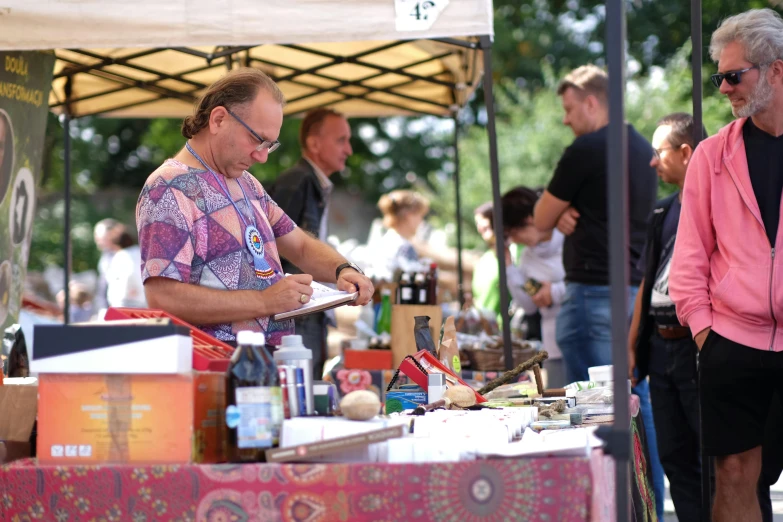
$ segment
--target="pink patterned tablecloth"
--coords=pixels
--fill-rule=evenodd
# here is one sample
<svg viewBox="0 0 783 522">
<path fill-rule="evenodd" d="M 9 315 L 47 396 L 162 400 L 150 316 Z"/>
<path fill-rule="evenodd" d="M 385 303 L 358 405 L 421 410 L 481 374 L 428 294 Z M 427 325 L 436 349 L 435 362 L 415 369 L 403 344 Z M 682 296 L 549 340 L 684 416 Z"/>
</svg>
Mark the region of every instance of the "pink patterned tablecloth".
<svg viewBox="0 0 783 522">
<path fill-rule="evenodd" d="M 164 521 L 243 522 L 305 521 L 309 522 L 420 521 L 498 522 L 503 521 L 547 522 L 616 522 L 614 459 L 596 449 L 589 458 L 555 458 L 503 459 L 441 464 L 318 464 L 285 465 L 275 464 L 57 467 L 39 466 L 31 458 L 0 467 L 0 521 L 19 522 L 36 520 L 60 522 L 83 521 L 107 522 L 122 521 L 141 522 Z M 631 396 L 632 444 L 631 520 L 656 521 L 646 461 L 645 441 L 637 397 Z"/>
<path fill-rule="evenodd" d="M 0 468 L 0 520 L 15 521 L 40 520 L 61 522 L 78 521 L 206 521 L 210 522 L 275 521 L 453 521 L 468 522 L 491 521 L 564 522 L 589 520 L 591 497 L 590 460 L 585 458 L 542 458 L 411 465 L 373 464 L 287 465 L 267 464 L 233 466 L 229 465 L 54 467 L 37 467 L 31 459 Z"/>
</svg>

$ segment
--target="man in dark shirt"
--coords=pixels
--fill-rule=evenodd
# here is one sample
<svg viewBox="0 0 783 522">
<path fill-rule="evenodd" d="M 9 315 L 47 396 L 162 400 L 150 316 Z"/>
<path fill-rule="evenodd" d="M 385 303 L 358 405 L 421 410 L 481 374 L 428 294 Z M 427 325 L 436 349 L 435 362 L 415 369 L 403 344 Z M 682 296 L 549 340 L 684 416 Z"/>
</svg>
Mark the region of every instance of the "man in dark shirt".
<svg viewBox="0 0 783 522">
<path fill-rule="evenodd" d="M 563 122 L 572 128 L 577 138 L 565 151 L 558 164 L 554 176 L 536 208 L 534 219 L 536 227 L 546 232 L 557 227 L 567 236 L 563 253 L 567 287 L 565 302 L 558 317 L 557 341 L 564 354 L 569 382 L 588 380 L 588 367 L 612 364 L 609 282 L 607 171 L 608 79 L 606 73 L 596 66 L 588 65 L 576 69 L 563 80 L 558 88 L 566 114 Z M 652 146 L 629 124 L 628 131 L 629 153 L 629 201 L 630 235 L 629 253 L 631 272 L 630 303 L 643 276 L 636 266 L 646 239 L 646 220 L 655 202 L 657 189 L 655 171 L 649 164 L 653 154 Z"/>
<path fill-rule="evenodd" d="M 346 162 L 352 153 L 350 141 L 351 131 L 348 121 L 343 115 L 330 108 L 318 108 L 306 114 L 300 128 L 300 142 L 302 157 L 295 165 L 281 174 L 268 191 L 272 198 L 300 228 L 323 242 L 327 241 L 327 227 L 331 195 L 333 185 L 330 176 L 345 169 Z M 295 320 L 295 333 L 302 336 L 304 345 L 312 350 L 314 377 L 320 379 L 328 352 L 327 337 L 327 324 L 335 326 L 334 311 L 326 311 L 307 315 Z M 302 273 L 299 269 L 287 260 L 282 260 L 282 268 L 287 273 Z"/>
<path fill-rule="evenodd" d="M 639 261 L 639 271 L 644 274 L 636 300 L 628 341 L 630 377 L 635 382 L 650 376 L 650 392 L 660 460 L 670 483 L 670 490 L 678 520 L 697 521 L 702 519 L 701 492 L 701 471 L 699 455 L 699 418 L 696 356 L 698 348 L 691 338 L 689 329 L 680 325 L 668 289 L 668 280 L 681 207 L 681 191 L 658 202 L 650 216 L 645 250 Z M 682 190 L 688 165 L 694 151 L 693 120 L 690 114 L 676 113 L 661 118 L 653 137 L 654 156 L 650 162 L 663 182 L 673 184 Z"/>
<path fill-rule="evenodd" d="M 561 157 L 552 180 L 536 206 L 533 224 L 542 231 L 549 231 L 556 227 L 566 235 L 563 258 L 566 275 L 566 293 L 556 324 L 556 337 L 566 365 L 567 382 L 588 380 L 588 367 L 612 364 L 608 237 L 608 208 L 609 202 L 607 196 L 608 77 L 603 70 L 593 65 L 576 68 L 561 81 L 557 91 L 561 97 L 565 115 L 562 123 L 572 128 L 576 138 Z M 655 172 L 650 163 L 653 153 L 652 146 L 629 124 L 628 133 L 630 242 L 628 246 L 631 272 L 631 280 L 628 288 L 629 304 L 634 301 L 642 276 L 636 267 L 646 239 L 646 220 L 655 203 L 657 188 Z M 658 518 L 663 518 L 664 477 L 658 454 L 647 380 L 642 382 L 632 391 L 640 397 L 642 414 L 648 443 Z"/>
</svg>

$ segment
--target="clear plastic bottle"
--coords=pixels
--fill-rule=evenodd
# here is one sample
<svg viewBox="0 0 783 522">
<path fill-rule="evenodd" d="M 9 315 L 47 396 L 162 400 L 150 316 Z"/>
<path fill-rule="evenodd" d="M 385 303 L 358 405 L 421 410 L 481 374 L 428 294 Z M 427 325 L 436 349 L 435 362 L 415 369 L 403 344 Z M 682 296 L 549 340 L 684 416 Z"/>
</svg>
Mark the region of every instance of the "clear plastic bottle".
<svg viewBox="0 0 783 522">
<path fill-rule="evenodd" d="M 273 446 L 279 445 L 279 437 L 282 426 L 282 422 L 284 417 L 282 399 L 282 393 L 277 366 L 272 356 L 266 348 L 265 335 L 259 331 L 254 334 L 254 346 L 263 359 L 267 369 L 264 386 L 270 388 L 271 407 L 273 438 Z"/>
<path fill-rule="evenodd" d="M 313 358 L 312 351 L 303 345 L 301 335 L 291 335 L 282 337 L 281 344 L 274 353 L 275 363 L 279 366 L 286 366 L 286 383 L 289 405 L 289 413 L 291 417 L 300 416 L 303 409 L 305 415 L 314 415 L 314 406 L 312 390 L 313 382 Z M 305 405 L 300 404 L 300 398 L 296 387 L 300 382 L 305 392 Z M 296 368 L 302 370 L 298 380 Z"/>
</svg>

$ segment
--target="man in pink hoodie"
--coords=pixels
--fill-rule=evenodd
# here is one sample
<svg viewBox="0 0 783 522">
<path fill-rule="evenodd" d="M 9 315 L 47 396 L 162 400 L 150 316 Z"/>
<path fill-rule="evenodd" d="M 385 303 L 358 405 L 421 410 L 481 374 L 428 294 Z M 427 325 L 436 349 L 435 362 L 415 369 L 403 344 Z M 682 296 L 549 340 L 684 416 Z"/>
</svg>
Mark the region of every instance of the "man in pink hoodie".
<svg viewBox="0 0 783 522">
<path fill-rule="evenodd" d="M 712 36 L 710 51 L 720 71 L 711 80 L 729 99 L 737 119 L 700 144 L 690 164 L 684 188 L 681 215 L 668 287 L 681 323 L 688 326 L 700 351 L 700 393 L 704 444 L 708 454 L 716 457 L 716 496 L 713 511 L 715 521 L 762 520 L 755 491 L 761 469 L 762 443 L 773 394 L 783 390 L 783 264 L 775 253 L 782 244 L 780 220 L 781 194 L 783 190 L 783 20 L 773 10 L 751 10 L 725 20 Z"/>
</svg>

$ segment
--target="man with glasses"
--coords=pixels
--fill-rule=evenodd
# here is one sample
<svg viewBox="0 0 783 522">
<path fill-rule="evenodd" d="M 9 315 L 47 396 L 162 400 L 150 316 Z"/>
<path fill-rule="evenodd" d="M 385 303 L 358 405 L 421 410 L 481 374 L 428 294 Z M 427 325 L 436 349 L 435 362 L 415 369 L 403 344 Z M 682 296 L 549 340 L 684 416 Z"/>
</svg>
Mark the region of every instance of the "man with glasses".
<svg viewBox="0 0 783 522">
<path fill-rule="evenodd" d="M 645 250 L 639 261 L 639 270 L 644 274 L 634 307 L 628 342 L 629 360 L 629 377 L 635 385 L 649 375 L 650 394 L 660 460 L 670 483 L 670 490 L 678 521 L 701 521 L 701 471 L 699 455 L 699 416 L 696 360 L 697 348 L 687 328 L 680 325 L 668 290 L 671 262 L 681 209 L 682 187 L 695 146 L 693 117 L 689 114 L 677 113 L 661 117 L 652 139 L 654 154 L 650 163 L 664 183 L 675 185 L 679 190 L 658 202 L 650 216 Z"/>
<path fill-rule="evenodd" d="M 781 246 L 780 206 L 783 187 L 783 20 L 771 9 L 751 10 L 724 20 L 712 36 L 710 52 L 720 71 L 711 79 L 729 99 L 737 119 L 700 144 L 694 153 L 684 187 L 682 209 L 670 276 L 670 291 L 680 322 L 689 327 L 700 352 L 700 395 L 704 446 L 707 453 L 716 458 L 716 495 L 713 509 L 715 521 L 762 520 L 755 489 L 762 469 L 762 444 L 766 458 L 765 431 L 768 427 L 770 407 L 779 398 L 783 381 L 783 264 L 776 252 Z"/>
<path fill-rule="evenodd" d="M 137 205 L 137 222 L 142 258 L 141 267 L 147 301 L 151 308 L 160 308 L 198 327 L 218 339 L 232 342 L 240 329 L 265 332 L 267 344 L 279 346 L 282 336 L 293 333 L 293 321 L 272 321 L 272 315 L 298 308 L 310 301 L 312 279 L 335 283 L 340 290 L 360 291 L 355 305 L 367 304 L 373 293 L 372 283 L 334 250 L 298 228 L 267 194 L 262 186 L 246 169 L 257 163 L 263 163 L 280 144 L 276 141 L 282 126 L 284 98 L 276 84 L 264 72 L 245 67 L 231 72 L 208 88 L 197 103 L 193 114 L 184 120 L 182 130 L 187 145 L 172 159 L 167 160 L 146 180 Z M 301 268 L 306 273 L 286 277 L 281 267 L 280 254 Z"/>
<path fill-rule="evenodd" d="M 309 112 L 305 115 L 300 128 L 300 142 L 302 157 L 294 166 L 280 175 L 269 190 L 271 196 L 285 213 L 303 230 L 325 242 L 327 238 L 327 225 L 333 183 L 329 180 L 332 175 L 345 169 L 347 159 L 352 154 L 350 125 L 343 115 L 330 108 L 320 108 Z M 313 366 L 315 375 L 320 376 L 327 351 L 327 322 L 335 324 L 333 310 L 326 313 L 311 314 L 294 320 L 296 333 L 302 335 L 304 344 L 313 351 Z M 300 269 L 284 259 L 282 268 L 288 273 L 301 273 Z"/>
</svg>

